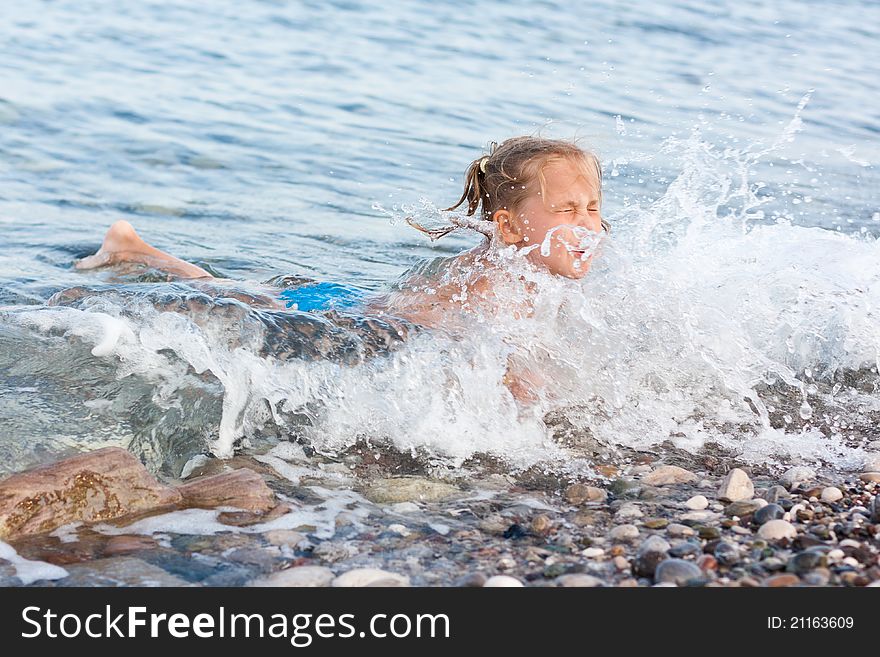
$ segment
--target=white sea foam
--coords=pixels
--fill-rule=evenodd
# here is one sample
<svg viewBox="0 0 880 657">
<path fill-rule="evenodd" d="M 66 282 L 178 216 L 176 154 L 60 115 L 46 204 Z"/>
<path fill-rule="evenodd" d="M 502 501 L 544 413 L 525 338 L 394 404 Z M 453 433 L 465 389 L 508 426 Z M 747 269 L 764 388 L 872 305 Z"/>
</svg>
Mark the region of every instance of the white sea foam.
<svg viewBox="0 0 880 657">
<path fill-rule="evenodd" d="M 29 560 L 22 557 L 7 543 L 0 541 L 0 559 L 7 561 L 15 568 L 15 576 L 26 586 L 36 581 L 45 580 L 55 580 L 64 578 L 69 575 L 68 571 L 58 566 L 40 561 Z"/>
</svg>

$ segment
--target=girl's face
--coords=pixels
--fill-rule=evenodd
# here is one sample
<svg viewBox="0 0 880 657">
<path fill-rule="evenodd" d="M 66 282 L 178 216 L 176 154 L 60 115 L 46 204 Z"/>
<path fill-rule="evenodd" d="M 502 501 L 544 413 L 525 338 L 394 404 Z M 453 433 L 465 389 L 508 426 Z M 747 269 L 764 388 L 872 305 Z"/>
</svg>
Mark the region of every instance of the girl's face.
<svg viewBox="0 0 880 657">
<path fill-rule="evenodd" d="M 582 167 L 567 159 L 560 158 L 549 161 L 542 169 L 544 178 L 543 193 L 539 184 L 535 183 L 535 191 L 509 213 L 501 216 L 496 212 L 496 218 L 504 240 L 509 244 L 516 244 L 519 248 L 532 247 L 526 257 L 535 264 L 546 267 L 551 273 L 575 279 L 583 277 L 588 272 L 591 256 L 584 255 L 589 246 L 589 231 L 601 234 L 602 226 L 599 205 L 600 184 L 596 174 L 587 175 Z"/>
</svg>

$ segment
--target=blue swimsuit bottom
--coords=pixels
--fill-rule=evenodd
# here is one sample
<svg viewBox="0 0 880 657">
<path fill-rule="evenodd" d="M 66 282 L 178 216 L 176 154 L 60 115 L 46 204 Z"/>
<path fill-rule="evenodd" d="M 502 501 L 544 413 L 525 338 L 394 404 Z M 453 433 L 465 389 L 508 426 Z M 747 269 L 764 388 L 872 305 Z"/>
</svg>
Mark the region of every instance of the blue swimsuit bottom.
<svg viewBox="0 0 880 657">
<path fill-rule="evenodd" d="M 321 312 L 333 309 L 349 309 L 357 306 L 363 301 L 364 293 L 356 288 L 328 282 L 316 282 L 285 289 L 279 294 L 287 308 L 307 312 Z"/>
</svg>

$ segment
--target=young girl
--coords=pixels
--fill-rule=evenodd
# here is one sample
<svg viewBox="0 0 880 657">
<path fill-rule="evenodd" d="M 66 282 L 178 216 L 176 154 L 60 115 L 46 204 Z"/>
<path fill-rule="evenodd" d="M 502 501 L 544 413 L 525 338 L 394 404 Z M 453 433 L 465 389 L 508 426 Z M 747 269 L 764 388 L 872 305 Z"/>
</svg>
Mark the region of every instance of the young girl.
<svg viewBox="0 0 880 657">
<path fill-rule="evenodd" d="M 516 301 L 505 296 L 511 287 L 495 285 L 505 274 L 498 252 L 505 249 L 522 256 L 530 265 L 560 277 L 579 279 L 587 273 L 599 234 L 609 228 L 601 216 L 601 168 L 595 156 L 566 141 L 523 136 L 508 139 L 471 163 L 466 172 L 464 193 L 448 212 L 466 204 L 466 216 L 453 215 L 451 226 L 429 230 L 408 219 L 409 223 L 435 239 L 461 227 L 483 232 L 487 239 L 474 248 L 434 266 L 413 271 L 392 293 L 364 300 L 353 289 L 334 284 L 297 281 L 279 293 L 278 289 L 262 288 L 257 295 L 222 289 L 227 282 L 212 277 L 206 270 L 154 248 L 139 237 L 130 224 L 122 220 L 111 226 L 98 252 L 75 263 L 79 270 L 135 262 L 166 272 L 171 278 L 188 279 L 188 284 L 222 294 L 244 301 L 251 308 L 324 312 L 362 306 L 365 316 L 402 319 L 419 327 L 455 331 L 463 327 L 467 315 L 476 312 L 485 315 L 528 297 L 528 282 L 522 281 L 523 294 Z M 506 383 L 516 398 L 525 401 L 533 396 L 528 389 L 541 384 L 532 373 L 520 371 L 512 361 Z M 314 329 L 302 330 L 302 313 L 291 313 L 301 320 L 280 322 L 287 328 L 307 337 L 314 335 Z M 392 322 L 389 331 L 402 338 L 406 328 Z M 274 312 L 270 323 L 278 326 L 279 316 Z M 516 311 L 529 313 L 528 307 Z"/>
</svg>

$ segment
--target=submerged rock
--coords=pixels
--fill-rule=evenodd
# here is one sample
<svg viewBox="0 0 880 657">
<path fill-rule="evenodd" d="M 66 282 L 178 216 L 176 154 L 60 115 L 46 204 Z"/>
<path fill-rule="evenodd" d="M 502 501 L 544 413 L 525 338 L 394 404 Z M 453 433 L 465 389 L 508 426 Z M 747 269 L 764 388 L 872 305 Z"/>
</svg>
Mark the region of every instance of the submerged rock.
<svg viewBox="0 0 880 657">
<path fill-rule="evenodd" d="M 320 566 L 300 566 L 277 572 L 249 583 L 248 587 L 328 587 L 335 577 L 333 572 L 328 568 Z"/>
<path fill-rule="evenodd" d="M 419 477 L 396 477 L 373 481 L 364 492 L 364 496 L 369 500 L 377 504 L 393 504 L 403 502 L 437 502 L 456 497 L 462 494 L 461 490 L 449 484 Z"/>
<path fill-rule="evenodd" d="M 181 494 L 176 490 L 157 481 L 132 454 L 121 448 L 110 447 L 78 455 L 47 465 L 13 475 L 0 482 L 0 538 L 8 538 L 51 531 L 71 522 L 98 522 L 111 520 L 138 513 L 176 505 L 181 501 Z"/>
<path fill-rule="evenodd" d="M 228 472 L 191 480 L 177 488 L 182 497 L 183 506 L 202 508 L 213 508 L 223 506 L 232 507 L 257 513 L 266 512 L 275 507 L 277 503 L 273 492 L 258 473 L 245 467 Z"/>
<path fill-rule="evenodd" d="M 356 568 L 341 575 L 332 580 L 331 586 L 336 587 L 366 587 L 370 586 L 385 587 L 409 587 L 409 578 L 407 577 L 375 568 Z"/>
</svg>

